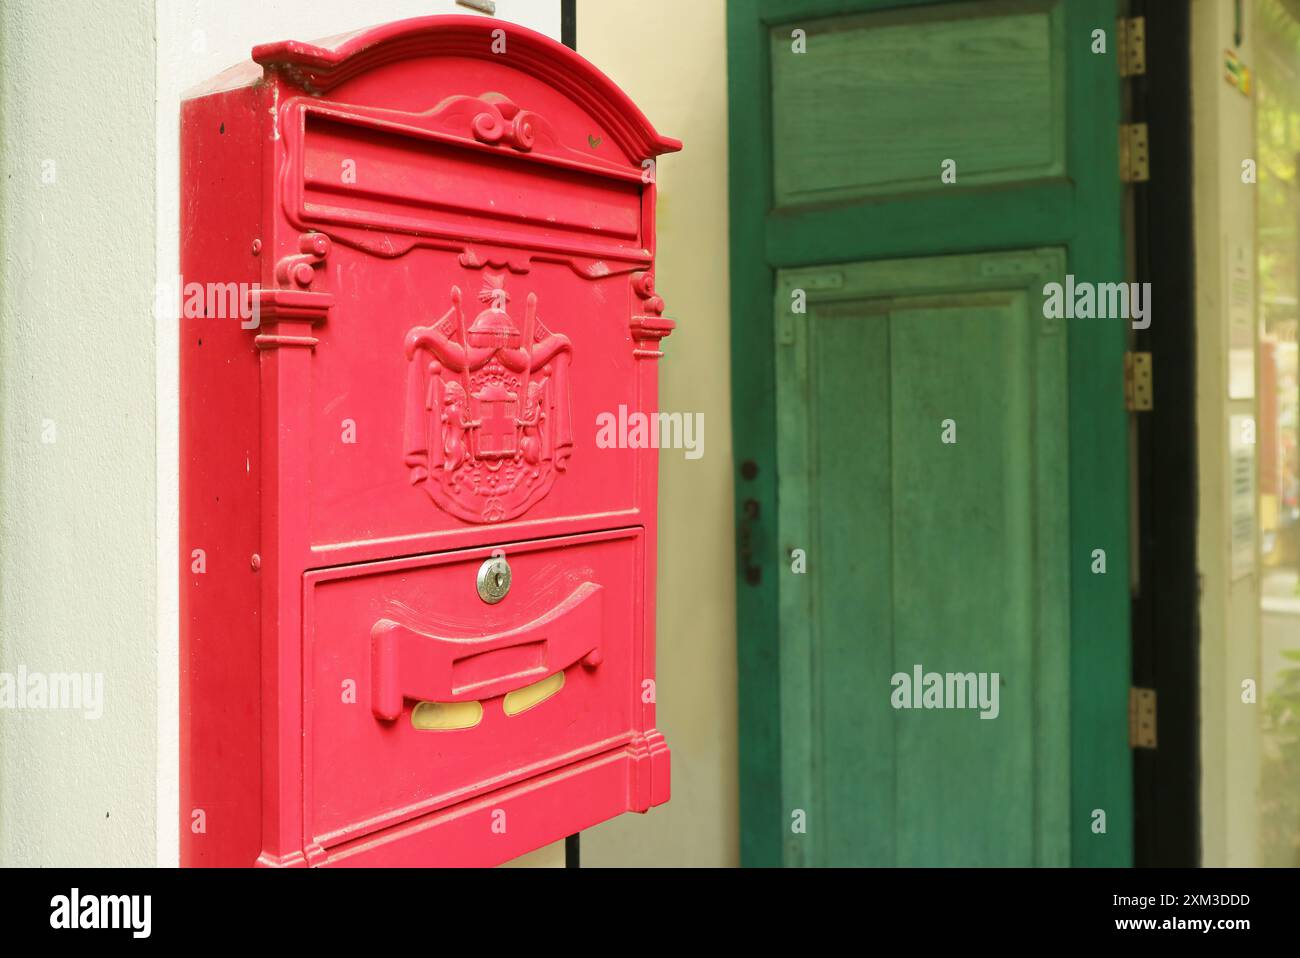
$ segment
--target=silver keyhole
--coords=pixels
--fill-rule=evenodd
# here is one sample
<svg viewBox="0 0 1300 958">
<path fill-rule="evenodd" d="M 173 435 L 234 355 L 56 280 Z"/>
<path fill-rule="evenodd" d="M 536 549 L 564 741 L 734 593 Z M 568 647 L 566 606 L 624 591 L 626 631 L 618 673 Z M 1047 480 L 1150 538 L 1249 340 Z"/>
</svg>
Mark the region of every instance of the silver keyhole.
<svg viewBox="0 0 1300 958">
<path fill-rule="evenodd" d="M 477 580 L 477 590 L 481 599 L 488 604 L 496 604 L 504 598 L 510 589 L 511 581 L 511 569 L 506 559 L 502 556 L 493 556 L 483 562 L 478 571 Z"/>
</svg>

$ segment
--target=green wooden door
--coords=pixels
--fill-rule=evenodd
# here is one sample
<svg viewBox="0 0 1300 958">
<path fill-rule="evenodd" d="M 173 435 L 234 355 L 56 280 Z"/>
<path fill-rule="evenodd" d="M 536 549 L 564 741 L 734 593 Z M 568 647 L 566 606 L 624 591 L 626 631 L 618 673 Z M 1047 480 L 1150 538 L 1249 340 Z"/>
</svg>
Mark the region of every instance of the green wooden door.
<svg viewBox="0 0 1300 958">
<path fill-rule="evenodd" d="M 1113 34 L 1114 6 L 1100 2 L 833 3 L 772 1 L 729 6 L 734 399 L 738 514 L 748 552 L 739 581 L 742 860 L 747 864 L 1025 865 L 1126 864 L 1131 860 L 1131 797 L 1126 715 L 1128 677 L 1126 420 L 1123 405 L 1124 321 L 1045 319 L 1043 285 L 1066 280 L 1118 282 L 1125 278 L 1116 138 L 1119 83 L 1113 52 L 1092 53 L 1095 27 Z M 1105 573 L 1094 572 L 1096 549 L 1106 552 Z"/>
</svg>

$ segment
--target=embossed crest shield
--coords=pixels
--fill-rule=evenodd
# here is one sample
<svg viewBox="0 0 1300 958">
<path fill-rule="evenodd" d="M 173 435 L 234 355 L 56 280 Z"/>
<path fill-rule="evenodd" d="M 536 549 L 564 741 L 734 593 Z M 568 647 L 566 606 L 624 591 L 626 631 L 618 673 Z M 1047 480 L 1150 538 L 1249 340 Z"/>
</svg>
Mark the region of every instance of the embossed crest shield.
<svg viewBox="0 0 1300 958">
<path fill-rule="evenodd" d="M 537 317 L 537 297 L 531 292 L 526 299 L 522 333 L 509 313 L 509 298 L 502 276 L 488 275 L 478 297 L 486 306 L 467 327 L 459 287 L 451 288 L 451 308 L 432 325 L 412 327 L 405 336 L 405 353 L 409 363 L 404 456 L 414 484 L 422 484 L 439 507 L 469 522 L 499 522 L 517 517 L 546 495 L 559 472 L 564 472 L 573 447 L 567 377 L 573 349 L 567 337 L 551 332 Z"/>
</svg>

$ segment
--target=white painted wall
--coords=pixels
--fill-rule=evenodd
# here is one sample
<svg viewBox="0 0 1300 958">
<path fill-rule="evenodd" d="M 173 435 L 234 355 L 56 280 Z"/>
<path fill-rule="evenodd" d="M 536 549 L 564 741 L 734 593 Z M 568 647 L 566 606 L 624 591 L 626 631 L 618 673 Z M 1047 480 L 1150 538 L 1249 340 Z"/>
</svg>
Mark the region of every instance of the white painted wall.
<svg viewBox="0 0 1300 958">
<path fill-rule="evenodd" d="M 178 124 L 181 95 L 187 90 L 247 58 L 254 44 L 284 39 L 315 40 L 374 24 L 420 16 L 476 12 L 449 0 L 386 0 L 381 5 L 342 0 L 168 0 L 157 4 L 157 182 L 156 269 L 159 279 L 176 276 L 178 259 L 179 183 Z M 157 802 L 160 808 L 175 809 L 178 805 L 178 582 L 174 570 L 178 539 L 178 345 L 176 324 L 160 318 L 157 333 L 158 454 L 157 459 L 158 521 L 158 667 L 159 682 Z M 496 16 L 560 39 L 560 0 L 496 0 Z M 178 840 L 173 817 L 159 815 L 157 842 L 159 864 L 175 864 L 178 860 Z"/>
<path fill-rule="evenodd" d="M 141 865 L 154 861 L 156 747 L 154 377 L 154 332 L 151 316 L 154 264 L 154 52 L 152 3 L 0 2 L 0 413 L 0 671 L 101 673 L 104 681 L 103 717 L 91 721 L 78 712 L 6 708 L 0 674 L 0 865 Z"/>
<path fill-rule="evenodd" d="M 243 60 L 256 43 L 288 38 L 311 40 L 390 20 L 441 13 L 473 13 L 451 0 L 393 0 L 371 5 L 347 0 L 73 0 L 56 5 L 36 0 L 0 2 L 0 264 L 0 671 L 103 672 L 107 706 L 96 722 L 69 712 L 0 711 L 0 865 L 175 864 L 178 795 L 177 332 L 172 316 L 153 317 L 154 289 L 173 287 L 178 265 L 178 111 L 183 91 Z M 497 16 L 559 38 L 560 0 L 497 0 Z M 529 857 L 533 863 L 556 864 L 563 851 L 555 845 Z M 41 181 L 46 159 L 55 161 L 55 181 Z M 41 442 L 45 421 L 54 422 L 55 442 Z"/>
</svg>

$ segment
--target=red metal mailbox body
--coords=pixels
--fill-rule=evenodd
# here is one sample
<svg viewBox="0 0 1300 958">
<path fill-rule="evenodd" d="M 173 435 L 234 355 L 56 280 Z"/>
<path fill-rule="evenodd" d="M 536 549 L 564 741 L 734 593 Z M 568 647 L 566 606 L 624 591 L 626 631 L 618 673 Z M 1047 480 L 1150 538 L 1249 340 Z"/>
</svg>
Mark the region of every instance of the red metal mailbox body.
<svg viewBox="0 0 1300 958">
<path fill-rule="evenodd" d="M 252 60 L 189 95 L 182 108 L 181 589 L 181 861 L 193 865 L 494 865 L 628 810 L 643 811 L 669 798 L 669 752 L 656 726 L 653 679 L 657 451 L 598 446 L 596 421 L 601 412 L 656 411 L 659 341 L 673 329 L 653 288 L 655 155 L 676 149 L 604 75 L 567 48 L 526 29 L 480 17 L 431 17 L 396 23 L 317 43 L 284 42 L 255 47 Z"/>
</svg>

